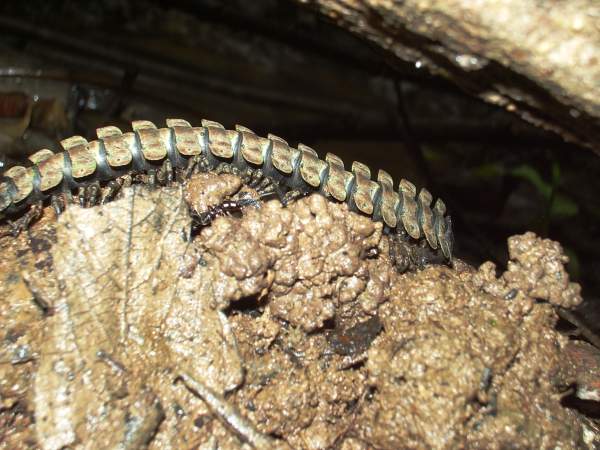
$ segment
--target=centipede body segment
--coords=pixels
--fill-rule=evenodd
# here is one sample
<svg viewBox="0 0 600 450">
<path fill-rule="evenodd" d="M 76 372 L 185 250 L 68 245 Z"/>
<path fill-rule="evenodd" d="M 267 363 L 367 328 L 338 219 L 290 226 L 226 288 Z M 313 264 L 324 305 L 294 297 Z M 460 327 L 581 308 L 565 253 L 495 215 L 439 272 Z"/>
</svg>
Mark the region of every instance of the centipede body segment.
<svg viewBox="0 0 600 450">
<path fill-rule="evenodd" d="M 185 169 L 193 158 L 203 157 L 212 169 L 224 163 L 240 170 L 260 170 L 284 191 L 317 192 L 335 201 L 347 203 L 350 209 L 382 222 L 390 229 L 403 233 L 415 240 L 426 240 L 431 249 L 441 251 L 446 259 L 451 260 L 453 239 L 450 219 L 442 199 L 437 199 L 434 204 L 432 196 L 425 188 L 418 191 L 410 181 L 402 179 L 395 190 L 392 177 L 385 170 L 379 170 L 376 180 L 372 179 L 370 168 L 355 161 L 348 172 L 339 156 L 328 153 L 322 160 L 314 149 L 302 144 L 293 149 L 284 139 L 270 134 L 265 138 L 258 136 L 246 127 L 237 125 L 234 130 L 226 129 L 218 122 L 203 120 L 200 127 L 192 127 L 189 122 L 179 119 L 168 119 L 166 128 L 158 128 L 150 121 L 133 121 L 131 132 L 122 132 L 118 127 L 110 126 L 97 129 L 97 140 L 89 141 L 79 135 L 61 141 L 64 151 L 56 154 L 44 148 L 29 157 L 31 163 L 28 167 L 16 166 L 7 169 L 0 181 L 0 218 L 11 216 L 60 192 L 70 192 L 100 183 L 107 184 L 124 175 L 158 171 L 165 163 L 174 168 Z"/>
</svg>

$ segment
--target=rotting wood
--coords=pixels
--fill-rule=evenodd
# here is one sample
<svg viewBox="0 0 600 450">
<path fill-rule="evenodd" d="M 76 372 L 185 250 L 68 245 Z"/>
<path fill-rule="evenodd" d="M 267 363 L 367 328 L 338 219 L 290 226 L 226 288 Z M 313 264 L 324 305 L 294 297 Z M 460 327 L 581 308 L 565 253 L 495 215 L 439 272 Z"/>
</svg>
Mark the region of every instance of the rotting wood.
<svg viewBox="0 0 600 450">
<path fill-rule="evenodd" d="M 316 9 L 339 25 L 371 41 L 392 54 L 395 64 L 410 63 L 418 70 L 426 69 L 449 79 L 468 92 L 518 115 L 525 120 L 556 132 L 566 140 L 576 142 L 600 153 L 600 4 L 594 0 L 582 0 L 557 2 L 529 0 L 474 1 L 468 0 L 407 0 L 403 1 L 379 0 L 296 0 Z"/>
</svg>

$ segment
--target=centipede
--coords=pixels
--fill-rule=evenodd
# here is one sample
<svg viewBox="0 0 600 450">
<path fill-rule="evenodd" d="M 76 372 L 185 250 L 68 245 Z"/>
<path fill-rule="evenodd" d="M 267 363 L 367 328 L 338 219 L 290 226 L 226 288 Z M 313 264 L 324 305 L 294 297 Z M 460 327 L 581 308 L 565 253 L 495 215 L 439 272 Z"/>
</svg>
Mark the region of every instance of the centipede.
<svg viewBox="0 0 600 450">
<path fill-rule="evenodd" d="M 433 195 L 424 187 L 418 191 L 413 183 L 402 178 L 395 190 L 392 176 L 384 170 L 378 170 L 376 180 L 372 179 L 370 168 L 361 162 L 352 162 L 349 172 L 340 157 L 328 152 L 322 160 L 314 149 L 301 143 L 294 148 L 285 140 L 272 134 L 262 137 L 245 127 L 238 125 L 229 130 L 216 121 L 202 120 L 199 128 L 182 119 L 167 119 L 165 128 L 159 128 L 151 121 L 139 120 L 132 122 L 132 130 L 124 132 L 116 126 L 108 126 L 97 129 L 97 139 L 89 141 L 80 135 L 61 140 L 62 152 L 42 149 L 29 156 L 27 165 L 16 165 L 7 169 L 0 179 L 0 221 L 6 221 L 43 202 L 53 201 L 57 195 L 101 185 L 111 187 L 118 178 L 128 175 L 161 173 L 162 168 L 185 170 L 201 161 L 209 170 L 224 165 L 240 171 L 259 171 L 283 192 L 317 193 L 332 201 L 346 203 L 350 210 L 383 223 L 386 230 L 402 234 L 415 241 L 424 242 L 448 261 L 452 260 L 453 240 L 452 223 L 444 202 L 440 198 L 433 203 Z M 169 178 L 171 173 L 168 169 L 163 176 Z"/>
</svg>

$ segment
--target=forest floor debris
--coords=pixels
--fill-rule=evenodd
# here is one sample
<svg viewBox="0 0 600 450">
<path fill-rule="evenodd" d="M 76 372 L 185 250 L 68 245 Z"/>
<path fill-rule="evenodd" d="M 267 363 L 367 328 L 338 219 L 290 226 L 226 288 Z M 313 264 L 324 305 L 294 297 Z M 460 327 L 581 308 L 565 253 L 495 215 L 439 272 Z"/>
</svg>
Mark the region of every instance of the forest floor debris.
<svg viewBox="0 0 600 450">
<path fill-rule="evenodd" d="M 50 211 L 20 237 L 0 239 L 0 317 L 4 326 L 0 342 L 0 448 L 151 448 L 256 448 L 273 447 L 306 449 L 479 448 L 592 448 L 599 439 L 594 421 L 562 403 L 581 376 L 576 359 L 566 357 L 571 341 L 554 329 L 557 318 L 553 305 L 571 308 L 580 301 L 578 286 L 569 282 L 561 246 L 530 233 L 509 239 L 511 263 L 502 275 L 489 262 L 476 269 L 458 261 L 452 267 L 434 266 L 400 275 L 391 263 L 388 238 L 380 225 L 316 194 L 283 207 L 276 199 L 245 209 L 241 215 L 218 218 L 194 234 L 187 201 L 197 212 L 237 193 L 241 186 L 233 177 L 202 174 L 186 185 L 152 190 L 137 186 L 125 190 L 121 200 L 87 210 L 72 206 L 56 220 Z"/>
</svg>

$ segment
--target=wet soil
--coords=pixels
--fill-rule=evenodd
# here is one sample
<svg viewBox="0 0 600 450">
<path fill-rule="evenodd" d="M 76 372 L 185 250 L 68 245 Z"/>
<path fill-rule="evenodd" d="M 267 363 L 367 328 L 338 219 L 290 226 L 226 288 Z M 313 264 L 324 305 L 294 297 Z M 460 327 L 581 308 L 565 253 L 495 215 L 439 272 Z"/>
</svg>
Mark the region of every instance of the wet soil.
<svg viewBox="0 0 600 450">
<path fill-rule="evenodd" d="M 57 219 L 50 211 L 25 234 L 0 240 L 0 315 L 3 326 L 0 341 L 0 448 L 154 448 L 296 448 L 300 449 L 497 448 L 593 448 L 598 439 L 594 421 L 563 403 L 581 376 L 577 361 L 566 356 L 573 341 L 556 331 L 556 307 L 571 308 L 580 303 L 579 286 L 570 282 L 564 268 L 566 259 L 559 244 L 529 233 L 509 238 L 510 263 L 503 273 L 489 262 L 476 269 L 458 260 L 451 266 L 435 265 L 399 274 L 389 255 L 390 240 L 380 225 L 316 194 L 283 207 L 276 199 L 244 208 L 241 214 L 216 218 L 209 226 L 193 230 L 188 206 L 198 214 L 245 189 L 235 176 L 197 175 L 187 185 L 149 190 L 140 185 L 125 190 L 120 200 L 93 209 L 70 208 Z"/>
</svg>

